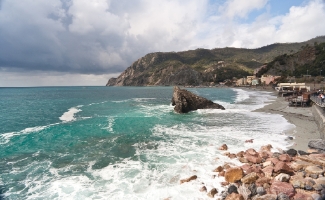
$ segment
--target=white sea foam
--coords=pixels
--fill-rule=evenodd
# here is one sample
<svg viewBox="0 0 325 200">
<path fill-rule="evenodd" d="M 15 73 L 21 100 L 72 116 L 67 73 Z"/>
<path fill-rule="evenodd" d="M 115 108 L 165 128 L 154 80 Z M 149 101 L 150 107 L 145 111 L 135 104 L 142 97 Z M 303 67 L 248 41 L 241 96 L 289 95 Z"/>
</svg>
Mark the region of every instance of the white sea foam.
<svg viewBox="0 0 325 200">
<path fill-rule="evenodd" d="M 129 102 L 131 100 L 129 99 L 125 100 L 113 101 L 111 102 L 118 103 L 122 103 Z"/>
<path fill-rule="evenodd" d="M 83 106 L 81 105 L 79 106 L 73 107 L 71 108 L 60 117 L 59 118 L 60 120 L 64 122 L 68 122 L 76 120 L 75 115 L 77 113 L 83 110 L 79 109 L 77 109 Z"/>
<path fill-rule="evenodd" d="M 110 132 L 112 133 L 114 131 L 113 128 L 115 120 L 113 117 L 109 117 L 108 120 L 108 125 L 106 129 Z"/>
<path fill-rule="evenodd" d="M 60 124 L 58 123 L 54 123 L 56 124 L 52 124 L 45 126 L 39 126 L 26 128 L 20 131 L 16 132 L 14 132 L 4 133 L 0 135 L 0 144 L 5 144 L 9 142 L 12 137 L 21 135 L 33 133 L 41 131 L 55 125 Z"/>
<path fill-rule="evenodd" d="M 238 103 L 243 101 L 249 98 L 249 94 L 245 91 L 241 89 L 233 89 L 236 93 L 237 91 L 237 94 L 235 102 L 236 102 Z"/>
<path fill-rule="evenodd" d="M 149 100 L 154 100 L 157 98 L 134 98 L 131 100 L 138 102 L 147 102 Z"/>
<path fill-rule="evenodd" d="M 89 106 L 94 105 L 103 104 L 107 102 L 108 101 L 104 101 L 103 102 L 95 103 L 91 103 L 87 105 Z M 76 107 L 82 107 L 82 105 L 78 106 Z"/>
</svg>

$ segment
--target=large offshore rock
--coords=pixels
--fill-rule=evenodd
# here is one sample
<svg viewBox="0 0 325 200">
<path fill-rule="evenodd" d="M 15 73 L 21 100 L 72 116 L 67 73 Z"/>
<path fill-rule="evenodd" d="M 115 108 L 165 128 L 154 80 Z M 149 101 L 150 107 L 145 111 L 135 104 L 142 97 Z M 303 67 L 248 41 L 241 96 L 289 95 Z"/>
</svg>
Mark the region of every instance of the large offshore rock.
<svg viewBox="0 0 325 200">
<path fill-rule="evenodd" d="M 172 100 L 172 105 L 175 106 L 174 109 L 177 113 L 186 113 L 194 110 L 201 109 L 220 109 L 224 110 L 226 109 L 222 106 L 209 100 L 202 97 L 200 97 L 184 89 L 181 89 L 175 85 Z"/>
</svg>

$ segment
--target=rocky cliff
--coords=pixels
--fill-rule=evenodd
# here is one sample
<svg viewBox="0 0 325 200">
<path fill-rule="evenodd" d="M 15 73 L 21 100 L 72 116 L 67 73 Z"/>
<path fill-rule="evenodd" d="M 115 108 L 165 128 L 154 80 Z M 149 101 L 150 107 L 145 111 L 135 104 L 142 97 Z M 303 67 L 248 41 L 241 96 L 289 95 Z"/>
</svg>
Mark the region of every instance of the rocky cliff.
<svg viewBox="0 0 325 200">
<path fill-rule="evenodd" d="M 160 52 L 152 53 L 146 55 L 136 61 L 129 67 L 117 78 L 112 78 L 107 82 L 106 86 L 136 86 L 159 85 L 208 85 L 217 83 L 235 77 L 240 78 L 252 74 L 253 70 L 261 66 L 265 63 L 272 62 L 275 57 L 284 54 L 293 54 L 299 51 L 304 44 L 310 46 L 319 41 L 325 42 L 325 35 L 308 41 L 303 43 L 278 44 L 274 44 L 255 49 L 231 48 L 218 48 L 210 50 L 206 49 L 199 49 L 180 52 L 168 52 L 164 53 Z"/>
</svg>

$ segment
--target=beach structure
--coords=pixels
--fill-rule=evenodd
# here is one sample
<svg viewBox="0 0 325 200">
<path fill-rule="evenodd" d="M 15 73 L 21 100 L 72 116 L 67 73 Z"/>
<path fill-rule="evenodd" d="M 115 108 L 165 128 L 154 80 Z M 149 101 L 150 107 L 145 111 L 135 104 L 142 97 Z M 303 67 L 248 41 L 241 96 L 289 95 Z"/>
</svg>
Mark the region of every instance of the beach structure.
<svg viewBox="0 0 325 200">
<path fill-rule="evenodd" d="M 292 95 L 300 93 L 310 92 L 310 86 L 306 86 L 306 84 L 304 83 L 278 83 L 276 88 L 275 86 L 275 90 L 278 91 L 279 96 L 285 96 Z"/>
</svg>

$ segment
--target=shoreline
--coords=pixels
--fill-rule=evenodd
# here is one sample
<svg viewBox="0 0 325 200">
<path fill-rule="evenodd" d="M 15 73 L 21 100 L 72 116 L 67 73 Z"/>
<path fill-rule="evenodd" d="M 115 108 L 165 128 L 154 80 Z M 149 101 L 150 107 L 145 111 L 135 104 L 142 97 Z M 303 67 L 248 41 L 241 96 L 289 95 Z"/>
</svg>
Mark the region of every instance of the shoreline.
<svg viewBox="0 0 325 200">
<path fill-rule="evenodd" d="M 316 123 L 314 115 L 312 113 L 312 106 L 306 107 L 289 107 L 288 102 L 284 100 L 284 97 L 278 97 L 276 91 L 269 87 L 263 88 L 251 88 L 254 90 L 265 91 L 273 93 L 276 99 L 269 104 L 265 106 L 253 111 L 256 112 L 263 112 L 267 113 L 278 114 L 284 117 L 289 123 L 294 125 L 296 127 L 284 131 L 284 134 L 288 136 L 288 140 L 292 140 L 292 145 L 288 146 L 288 148 L 294 148 L 292 149 L 307 151 L 308 149 L 308 142 L 313 139 L 320 139 L 320 133 L 318 129 L 318 125 Z"/>
</svg>

